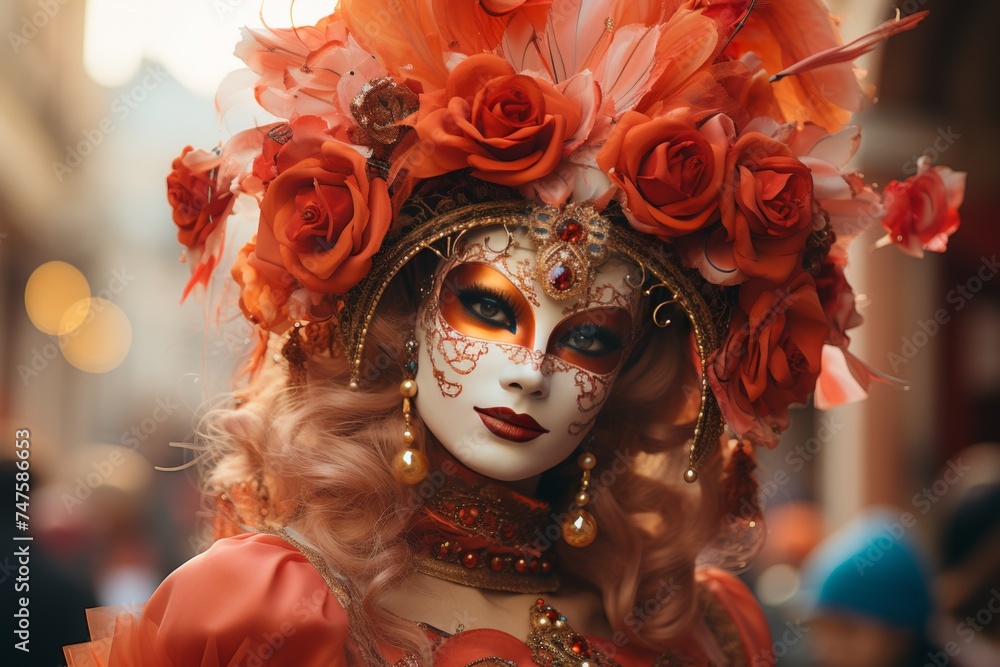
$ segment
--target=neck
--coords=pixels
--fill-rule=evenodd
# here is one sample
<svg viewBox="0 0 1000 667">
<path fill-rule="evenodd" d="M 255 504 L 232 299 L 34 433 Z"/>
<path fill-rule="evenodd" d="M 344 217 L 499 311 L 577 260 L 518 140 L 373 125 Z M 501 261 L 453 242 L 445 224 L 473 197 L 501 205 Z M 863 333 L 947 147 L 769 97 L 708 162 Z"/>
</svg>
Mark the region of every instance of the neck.
<svg viewBox="0 0 1000 667">
<path fill-rule="evenodd" d="M 541 473 L 525 479 L 505 481 L 496 479 L 480 473 L 462 463 L 434 438 L 432 434 L 428 433 L 428 440 L 426 448 L 429 466 L 429 470 L 443 473 L 446 479 L 455 473 L 467 480 L 477 480 L 485 485 L 494 485 L 503 487 L 517 494 L 533 499 L 537 498 L 538 487 L 541 477 Z"/>
</svg>

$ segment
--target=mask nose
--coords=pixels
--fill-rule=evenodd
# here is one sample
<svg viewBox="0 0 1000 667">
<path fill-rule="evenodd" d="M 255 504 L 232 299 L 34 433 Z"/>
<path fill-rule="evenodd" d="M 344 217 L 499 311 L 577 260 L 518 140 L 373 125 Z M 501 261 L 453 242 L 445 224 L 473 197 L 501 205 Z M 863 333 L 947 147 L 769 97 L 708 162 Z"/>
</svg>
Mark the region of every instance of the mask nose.
<svg viewBox="0 0 1000 667">
<path fill-rule="evenodd" d="M 501 373 L 499 379 L 501 385 L 505 390 L 519 394 L 528 398 L 537 399 L 545 398 L 549 395 L 550 383 L 550 374 L 543 371 L 542 357 L 543 353 L 539 351 L 530 351 L 528 359 L 519 363 L 512 361 L 507 364 Z"/>
</svg>

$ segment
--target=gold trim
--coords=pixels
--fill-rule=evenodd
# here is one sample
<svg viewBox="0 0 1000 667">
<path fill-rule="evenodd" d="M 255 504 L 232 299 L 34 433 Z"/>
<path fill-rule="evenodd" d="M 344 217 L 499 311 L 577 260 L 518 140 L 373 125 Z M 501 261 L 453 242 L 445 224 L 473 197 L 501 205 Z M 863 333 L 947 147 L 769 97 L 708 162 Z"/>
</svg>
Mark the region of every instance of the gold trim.
<svg viewBox="0 0 1000 667">
<path fill-rule="evenodd" d="M 613 219 L 607 228 L 608 246 L 634 262 L 666 288 L 688 316 L 696 342 L 701 365 L 701 404 L 689 452 L 689 469 L 683 474 L 687 482 L 696 482 L 698 472 L 723 433 L 724 423 L 719 407 L 711 391 L 707 378 L 708 358 L 719 346 L 728 324 L 725 296 L 718 287 L 708 284 L 695 272 L 685 269 L 664 243 L 637 232 L 606 210 L 604 215 Z M 346 295 L 340 329 L 351 366 L 351 388 L 360 387 L 361 364 L 369 325 L 385 289 L 401 269 L 418 254 L 428 249 L 441 254 L 434 244 L 474 229 L 494 225 L 528 226 L 532 222 L 535 205 L 525 200 L 506 200 L 474 204 L 458 208 L 421 223 L 407 233 L 386 244 L 373 261 L 372 269 L 359 284 Z"/>
<path fill-rule="evenodd" d="M 377 640 L 371 630 L 371 623 L 356 592 L 351 591 L 348 583 L 333 573 L 324 557 L 314 549 L 291 536 L 285 528 L 262 531 L 279 537 L 301 552 L 320 574 L 347 614 L 348 618 L 349 633 L 364 664 L 374 667 L 391 667 L 377 647 Z"/>
<path fill-rule="evenodd" d="M 549 593 L 558 591 L 560 584 L 558 576 L 554 574 L 549 576 L 508 572 L 503 571 L 499 572 L 481 568 L 470 569 L 459 563 L 439 560 L 431 556 L 416 556 L 413 561 L 413 569 L 424 574 L 467 586 L 514 593 Z"/>
<path fill-rule="evenodd" d="M 743 642 L 735 622 L 718 599 L 704 585 L 699 583 L 697 587 L 697 595 L 702 604 L 703 618 L 715 637 L 721 650 L 728 659 L 730 667 L 748 667 Z"/>
</svg>

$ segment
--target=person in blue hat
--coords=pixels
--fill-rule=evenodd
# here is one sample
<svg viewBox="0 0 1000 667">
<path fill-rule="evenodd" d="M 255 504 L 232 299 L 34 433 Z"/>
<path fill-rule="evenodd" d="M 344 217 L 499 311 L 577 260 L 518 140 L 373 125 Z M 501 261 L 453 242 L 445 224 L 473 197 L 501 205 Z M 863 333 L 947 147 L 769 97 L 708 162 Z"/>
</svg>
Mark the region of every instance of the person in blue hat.
<svg viewBox="0 0 1000 667">
<path fill-rule="evenodd" d="M 818 667 L 924 667 L 928 655 L 933 654 L 933 645 L 928 636 L 928 627 L 934 613 L 930 584 L 930 572 L 913 535 L 917 521 L 911 513 L 880 509 L 867 513 L 827 539 L 810 559 L 806 579 L 812 597 L 811 618 L 806 635 L 811 645 L 814 663 Z"/>
</svg>

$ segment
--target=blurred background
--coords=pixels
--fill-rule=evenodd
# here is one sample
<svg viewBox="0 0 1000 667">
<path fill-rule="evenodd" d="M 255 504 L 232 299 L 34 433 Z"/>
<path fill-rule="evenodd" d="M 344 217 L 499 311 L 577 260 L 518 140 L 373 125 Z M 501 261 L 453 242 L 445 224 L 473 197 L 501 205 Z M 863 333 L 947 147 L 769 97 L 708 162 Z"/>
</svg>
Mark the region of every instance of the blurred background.
<svg viewBox="0 0 1000 667">
<path fill-rule="evenodd" d="M 32 534 L 31 654 L 3 664 L 63 665 L 60 645 L 86 639 L 85 606 L 141 604 L 166 574 L 206 545 L 199 519 L 200 497 L 193 471 L 160 472 L 187 460 L 174 443 L 189 442 L 199 409 L 228 388 L 244 335 L 239 329 L 204 331 L 211 303 L 177 303 L 187 275 L 165 197 L 165 176 L 185 144 L 210 149 L 229 133 L 214 116 L 213 93 L 224 75 L 242 65 L 231 53 L 241 25 L 289 24 L 288 3 L 253 0 L 5 0 L 0 12 L 0 276 L 0 422 L 3 489 L 15 485 L 15 432 L 28 430 L 30 443 L 30 527 L 25 533 L 4 519 L 0 579 L 5 604 L 13 604 L 18 571 L 11 534 Z M 849 273 L 867 323 L 853 334 L 853 351 L 878 369 L 908 380 L 909 390 L 877 385 L 866 403 L 826 411 L 798 410 L 780 448 L 760 455 L 758 474 L 769 530 L 768 545 L 745 577 L 767 608 L 781 665 L 1000 665 L 1000 495 L 1000 266 L 1000 159 L 1000 86 L 995 47 L 1000 4 L 979 0 L 829 1 L 848 40 L 894 14 L 930 9 L 932 15 L 917 30 L 894 39 L 863 61 L 878 100 L 860 116 L 865 136 L 857 162 L 876 184 L 911 175 L 921 154 L 969 175 L 962 224 L 946 255 L 914 260 L 891 248 L 869 251 L 880 229 L 859 240 Z M 313 23 L 329 3 L 297 1 L 293 18 L 297 24 Z"/>
</svg>

